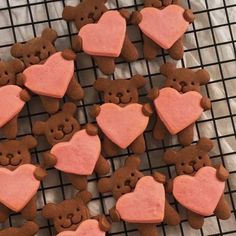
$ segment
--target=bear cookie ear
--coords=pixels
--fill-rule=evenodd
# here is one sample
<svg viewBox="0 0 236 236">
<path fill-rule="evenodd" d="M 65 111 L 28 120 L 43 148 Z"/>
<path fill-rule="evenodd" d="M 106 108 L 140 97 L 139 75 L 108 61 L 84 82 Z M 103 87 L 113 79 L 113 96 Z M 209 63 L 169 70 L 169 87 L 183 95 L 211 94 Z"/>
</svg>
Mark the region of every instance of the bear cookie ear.
<svg viewBox="0 0 236 236">
<path fill-rule="evenodd" d="M 162 158 L 164 158 L 164 162 L 167 164 L 175 164 L 177 161 L 177 152 L 172 150 L 169 150 L 164 153 L 164 157 Z"/>
<path fill-rule="evenodd" d="M 168 78 L 169 76 L 173 74 L 176 69 L 176 65 L 172 63 L 165 63 L 167 64 L 163 64 L 160 68 L 160 73 L 166 77 Z"/>
<path fill-rule="evenodd" d="M 62 18 L 66 21 L 73 21 L 75 19 L 76 15 L 76 7 L 70 6 L 66 6 L 63 11 L 62 16 Z"/>
<path fill-rule="evenodd" d="M 131 79 L 131 81 L 134 86 L 139 89 L 140 88 L 144 87 L 146 83 L 146 81 L 144 77 L 138 74 L 134 75 Z"/>
<path fill-rule="evenodd" d="M 125 166 L 131 168 L 139 169 L 141 162 L 140 158 L 138 156 L 134 155 L 133 155 L 129 157 L 125 160 Z"/>
<path fill-rule="evenodd" d="M 47 28 L 43 30 L 42 34 L 42 38 L 43 38 L 51 42 L 52 43 L 54 43 L 56 40 L 58 36 L 56 31 L 50 28 Z"/>
<path fill-rule="evenodd" d="M 50 204 L 45 205 L 42 210 L 42 216 L 47 219 L 51 219 L 55 217 L 57 213 L 57 205 L 53 203 L 48 203 Z"/>
<path fill-rule="evenodd" d="M 74 103 L 68 102 L 69 103 L 65 103 L 62 108 L 62 112 L 66 113 L 67 114 L 71 114 L 72 116 L 76 113 L 77 109 L 76 105 Z"/>
<path fill-rule="evenodd" d="M 209 152 L 213 149 L 214 145 L 212 141 L 210 139 L 206 138 L 202 137 L 204 138 L 200 138 L 200 139 L 197 144 L 197 145 L 200 149 L 205 151 L 208 152 Z"/>
<path fill-rule="evenodd" d="M 14 70 L 15 73 L 19 73 L 23 71 L 25 67 L 22 61 L 18 59 L 14 59 L 9 62 L 11 66 Z"/>
<path fill-rule="evenodd" d="M 20 43 L 16 43 L 11 47 L 10 51 L 11 55 L 16 58 L 21 58 L 23 56 L 24 52 L 24 45 Z"/>
<path fill-rule="evenodd" d="M 29 135 L 25 136 L 22 140 L 23 144 L 29 149 L 35 148 L 37 145 L 38 144 L 36 139 L 31 135 Z"/>
<path fill-rule="evenodd" d="M 210 77 L 209 73 L 205 70 L 203 69 L 201 69 L 195 72 L 195 80 L 199 82 L 200 85 L 204 85 L 208 83 L 210 81 Z"/>
<path fill-rule="evenodd" d="M 41 136 L 39 135 L 44 135 L 45 132 L 46 122 L 40 121 L 36 121 L 33 125 L 33 133 L 36 135 Z"/>
<path fill-rule="evenodd" d="M 110 80 L 108 79 L 103 78 L 99 78 L 94 82 L 93 86 L 96 91 L 100 92 L 104 92 L 109 88 L 110 84 Z"/>
<path fill-rule="evenodd" d="M 92 194 L 88 191 L 84 190 L 86 191 L 81 191 L 77 193 L 76 198 L 81 199 L 84 203 L 85 204 L 86 204 L 91 201 L 92 197 Z"/>
<path fill-rule="evenodd" d="M 111 192 L 112 190 L 112 182 L 111 178 L 103 178 L 99 180 L 97 185 L 98 189 L 98 190 L 100 193 L 104 193 Z"/>
</svg>

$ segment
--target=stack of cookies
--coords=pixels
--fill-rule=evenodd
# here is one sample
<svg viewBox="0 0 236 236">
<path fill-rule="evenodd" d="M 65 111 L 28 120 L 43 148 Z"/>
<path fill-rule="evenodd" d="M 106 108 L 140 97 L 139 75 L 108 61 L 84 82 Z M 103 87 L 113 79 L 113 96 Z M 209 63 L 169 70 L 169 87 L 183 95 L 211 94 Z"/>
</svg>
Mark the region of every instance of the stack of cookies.
<svg viewBox="0 0 236 236">
<path fill-rule="evenodd" d="M 115 60 L 120 57 L 129 62 L 136 61 L 139 57 L 138 51 L 130 39 L 127 30 L 127 24 L 132 24 L 141 30 L 143 37 L 143 54 L 145 59 L 153 61 L 161 50 L 166 50 L 172 59 L 179 60 L 183 58 L 183 37 L 190 23 L 194 22 L 194 16 L 190 9 L 184 9 L 178 4 L 178 0 L 144 0 L 144 7 L 139 11 L 130 12 L 124 9 L 119 10 L 110 10 L 105 6 L 106 0 L 85 0 L 74 7 L 66 6 L 62 14 L 64 20 L 74 22 L 78 31 L 72 42 L 72 48 L 57 52 L 55 45 L 57 34 L 55 30 L 48 28 L 44 29 L 39 37 L 30 40 L 25 43 L 16 43 L 11 48 L 12 61 L 0 61 L 0 104 L 2 108 L 0 112 L 0 130 L 6 139 L 0 143 L 0 223 L 6 222 L 11 211 L 21 214 L 26 221 L 20 228 L 7 228 L 0 231 L 0 236 L 32 236 L 37 234 L 39 227 L 35 220 L 37 210 L 36 201 L 37 191 L 47 174 L 46 167 L 54 168 L 66 174 L 69 181 L 78 192 L 73 198 L 58 203 L 47 203 L 42 210 L 42 216 L 46 219 L 51 219 L 58 236 L 104 236 L 110 231 L 113 222 L 124 221 L 135 225 L 141 236 L 158 236 L 157 224 L 164 222 L 169 225 L 178 225 L 181 221 L 180 215 L 167 200 L 167 195 L 172 194 L 176 201 L 186 209 L 189 225 L 195 229 L 201 229 L 204 223 L 204 217 L 214 214 L 220 219 L 225 220 L 231 216 L 230 208 L 224 196 L 225 183 L 230 175 L 220 162 L 216 167 L 211 162 L 209 154 L 213 147 L 213 142 L 205 136 L 193 144 L 195 122 L 199 119 L 204 111 L 211 109 L 211 100 L 201 93 L 201 85 L 206 85 L 210 79 L 209 73 L 204 68 L 196 71 L 186 68 L 177 68 L 175 64 L 169 62 L 160 66 L 160 73 L 165 77 L 164 86 L 147 91 L 149 102 L 144 104 L 139 100 L 139 89 L 145 88 L 146 80 L 142 75 L 137 74 L 128 79 L 124 78 L 113 80 L 105 77 L 97 79 L 93 86 L 95 91 L 102 94 L 104 104 L 93 104 L 90 115 L 94 120 L 93 124 L 80 124 L 77 115 L 77 103 L 87 96 L 74 74 L 74 66 L 77 56 L 81 51 L 93 57 L 98 67 L 105 76 L 113 74 L 115 70 Z M 144 134 L 153 115 L 156 120 L 153 130 L 153 138 L 161 142 L 167 135 L 177 137 L 182 148 L 178 150 L 167 150 L 162 158 L 167 165 L 176 165 L 176 178 L 168 179 L 163 173 L 157 172 L 145 176 L 140 170 L 141 156 L 146 150 L 146 142 Z M 44 109 L 49 114 L 48 119 L 36 121 L 33 125 L 32 134 L 16 140 L 18 131 L 17 118 L 26 103 L 30 101 L 32 96 L 39 96 Z M 88 184 L 87 178 L 95 172 L 99 177 L 97 188 L 100 193 L 112 193 L 116 205 L 109 210 L 109 214 L 105 215 L 91 216 L 88 205 L 93 195 L 87 190 Z M 43 153 L 42 165 L 33 165 L 30 150 L 38 146 L 37 136 L 44 136 L 50 146 L 49 150 Z M 112 172 L 108 160 L 129 147 L 133 155 L 127 157 L 123 166 Z M 70 100 L 61 106 L 61 101 L 66 96 Z"/>
</svg>

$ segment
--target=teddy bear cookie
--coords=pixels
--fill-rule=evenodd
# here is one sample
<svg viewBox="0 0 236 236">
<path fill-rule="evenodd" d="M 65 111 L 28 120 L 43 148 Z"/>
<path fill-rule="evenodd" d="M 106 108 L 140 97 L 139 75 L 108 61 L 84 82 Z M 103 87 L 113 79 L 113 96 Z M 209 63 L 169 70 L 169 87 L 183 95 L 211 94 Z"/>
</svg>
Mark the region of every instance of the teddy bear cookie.
<svg viewBox="0 0 236 236">
<path fill-rule="evenodd" d="M 145 142 L 143 134 L 149 122 L 149 117 L 152 113 L 150 105 L 146 104 L 142 105 L 138 103 L 139 99 L 138 90 L 144 86 L 146 82 L 144 78 L 140 75 L 135 75 L 130 80 L 126 79 L 108 80 L 110 79 L 101 78 L 95 81 L 94 86 L 95 90 L 104 94 L 104 104 L 100 106 L 98 105 L 94 105 L 90 113 L 92 117 L 95 117 L 98 125 L 104 134 L 103 147 L 104 152 L 109 156 L 115 156 L 120 149 L 124 149 L 130 147 L 134 153 L 139 154 L 143 153 L 145 150 Z"/>
<path fill-rule="evenodd" d="M 67 49 L 62 52 L 57 52 L 54 44 L 57 38 L 57 33 L 53 29 L 47 28 L 43 30 L 43 31 L 41 36 L 30 40 L 24 44 L 20 43 L 14 44 L 11 49 L 11 53 L 15 58 L 19 58 L 24 64 L 26 68 L 23 73 L 18 76 L 18 80 L 28 89 L 39 96 L 46 111 L 50 113 L 55 113 L 59 108 L 59 100 L 66 94 L 71 99 L 77 101 L 82 99 L 84 95 L 83 90 L 75 78 L 74 73 L 74 60 L 76 59 L 76 55 L 72 51 Z"/>
<path fill-rule="evenodd" d="M 195 17 L 190 9 L 183 9 L 180 5 L 178 0 L 144 0 L 144 8 L 139 12 L 133 12 L 132 23 L 138 25 L 143 34 L 143 38 L 144 42 L 143 48 L 144 58 L 150 60 L 154 59 L 160 51 L 161 48 L 167 50 L 171 58 L 178 60 L 182 59 L 184 53 L 183 42 L 184 34 L 187 30 L 190 23 L 193 23 Z"/>
<path fill-rule="evenodd" d="M 24 224 L 22 227 L 11 227 L 4 229 L 0 231 L 0 236 L 34 236 L 39 231 L 39 227 L 36 223 L 32 221 L 29 221 L 25 223 Z"/>
<path fill-rule="evenodd" d="M 30 136 L 26 136 L 20 140 L 12 140 L 4 141 L 0 143 L 0 222 L 5 222 L 7 219 L 10 211 L 17 212 L 15 213 L 21 212 L 22 216 L 27 220 L 32 220 L 35 218 L 37 209 L 36 206 L 36 197 L 37 191 L 40 186 L 40 181 L 42 181 L 47 174 L 44 169 L 38 166 L 31 164 L 31 158 L 30 149 L 31 149 L 37 146 L 37 142 L 35 138 L 29 135 Z"/>
<path fill-rule="evenodd" d="M 153 101 L 157 114 L 157 120 L 153 132 L 154 139 L 160 140 L 164 139 L 165 135 L 169 133 L 172 135 L 177 135 L 180 144 L 186 146 L 192 144 L 194 133 L 194 125 L 204 110 L 209 110 L 211 107 L 211 102 L 209 98 L 201 94 L 200 85 L 206 85 L 210 79 L 210 75 L 206 70 L 202 69 L 195 72 L 187 68 L 176 68 L 175 64 L 168 63 L 161 65 L 160 73 L 166 77 L 163 88 L 161 89 L 154 88 L 149 92 L 148 97 Z"/>
<path fill-rule="evenodd" d="M 16 137 L 18 128 L 17 121 L 18 115 L 23 108 L 26 102 L 30 100 L 30 96 L 26 90 L 21 89 L 18 85 L 17 77 L 19 73 L 24 70 L 24 66 L 22 62 L 17 59 L 6 61 L 0 61 L 0 105 L 1 109 L 0 116 L 0 128 L 4 136 L 9 139 L 13 139 Z"/>
<path fill-rule="evenodd" d="M 227 170 L 221 165 L 213 166 L 208 154 L 213 147 L 212 141 L 206 138 L 201 138 L 197 144 L 185 147 L 177 151 L 169 150 L 164 154 L 164 161 L 168 164 L 174 164 L 176 169 L 177 176 L 172 180 L 168 181 L 168 191 L 173 193 L 176 200 L 187 209 L 187 215 L 189 224 L 196 229 L 202 228 L 204 221 L 204 216 L 208 216 L 215 214 L 217 218 L 224 220 L 228 219 L 231 215 L 230 207 L 224 196 L 225 182 L 228 178 L 229 174 Z"/>
<path fill-rule="evenodd" d="M 18 74 L 22 72 L 23 71 L 25 67 L 23 63 L 18 59 L 12 59 L 14 60 L 4 61 L 0 61 L 0 87 L 2 87 L 8 85 L 18 85 L 18 81 L 17 80 Z"/>
<path fill-rule="evenodd" d="M 110 166 L 108 162 L 101 154 L 101 143 L 97 133 L 97 128 L 91 124 L 88 124 L 85 129 L 81 129 L 80 124 L 74 116 L 78 108 L 72 103 L 65 103 L 62 108 L 62 110 L 55 114 L 45 121 L 37 121 L 33 126 L 33 132 L 37 135 L 44 135 L 49 143 L 52 147 L 50 151 L 44 153 L 44 161 L 47 166 L 54 167 L 59 170 L 66 173 L 70 181 L 75 188 L 82 190 L 86 189 L 87 185 L 87 176 L 91 175 L 94 171 L 100 175 L 108 174 L 110 170 Z"/>
<path fill-rule="evenodd" d="M 120 56 L 129 62 L 136 61 L 138 58 L 138 54 L 137 50 L 129 38 L 126 27 L 126 21 L 130 21 L 131 14 L 123 9 L 119 11 L 114 10 L 110 10 L 105 6 L 106 0 L 85 0 L 74 7 L 72 6 L 67 6 L 64 8 L 62 16 L 65 21 L 74 21 L 77 29 L 79 31 L 78 36 L 75 37 L 73 41 L 73 48 L 76 52 L 82 50 L 94 58 L 99 68 L 103 73 L 108 75 L 114 73 L 115 67 L 115 59 Z"/>
<path fill-rule="evenodd" d="M 75 197 L 71 199 L 65 200 L 57 204 L 53 203 L 50 203 L 44 206 L 42 212 L 42 216 L 53 221 L 54 226 L 58 236 L 75 236 L 80 235 L 105 236 L 106 232 L 110 230 L 110 224 L 105 216 L 101 215 L 96 217 L 91 217 L 89 210 L 87 206 L 88 202 L 92 199 L 91 193 L 87 191 L 80 191 Z"/>
<path fill-rule="evenodd" d="M 118 221 L 123 220 L 123 221 L 136 224 L 141 236 L 158 236 L 156 224 L 164 222 L 170 225 L 176 225 L 180 223 L 180 218 L 178 214 L 167 201 L 165 195 L 164 182 L 165 184 L 165 176 L 157 172 L 152 175 L 154 176 L 144 176 L 142 172 L 139 171 L 140 161 L 139 157 L 135 156 L 131 156 L 126 159 L 124 166 L 115 171 L 110 178 L 103 178 L 98 181 L 98 191 L 102 193 L 111 192 L 116 201 L 116 205 L 110 211 L 110 215 L 113 221 Z"/>
</svg>

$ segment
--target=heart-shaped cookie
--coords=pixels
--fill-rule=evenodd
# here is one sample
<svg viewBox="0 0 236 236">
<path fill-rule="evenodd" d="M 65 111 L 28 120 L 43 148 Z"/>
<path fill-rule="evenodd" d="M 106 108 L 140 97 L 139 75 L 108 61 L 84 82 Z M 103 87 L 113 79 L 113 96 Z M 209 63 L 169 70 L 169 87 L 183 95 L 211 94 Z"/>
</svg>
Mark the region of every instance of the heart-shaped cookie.
<svg viewBox="0 0 236 236">
<path fill-rule="evenodd" d="M 63 58 L 61 52 L 57 52 L 49 57 L 45 63 L 41 65 L 33 65 L 24 70 L 23 74 L 24 74 L 26 78 L 25 85 L 30 90 L 39 95 L 43 95 L 45 96 L 57 98 L 61 98 L 64 96 L 70 82 L 73 76 L 74 70 L 74 60 L 67 60 Z"/>
<path fill-rule="evenodd" d="M 69 142 L 65 142 L 59 143 L 53 146 L 50 153 L 57 157 L 57 162 L 55 168 L 67 173 L 71 173 L 81 175 L 90 175 L 92 174 L 101 151 L 101 143 L 98 135 L 92 136 L 87 134 L 86 130 L 82 130 L 75 133 L 72 138 Z"/>
<path fill-rule="evenodd" d="M 99 20 L 97 24 L 88 24 L 82 27 L 78 35 L 82 38 L 82 45 L 83 49 L 87 54 L 95 56 L 117 57 L 120 55 L 123 45 L 125 37 L 126 31 L 126 22 L 124 18 L 120 14 L 118 11 L 111 10 L 103 14 Z"/>
<path fill-rule="evenodd" d="M 99 126 L 107 137 L 114 143 L 123 149 L 127 148 L 138 136 L 142 134 L 148 125 L 149 117 L 145 116 L 142 111 L 142 105 L 138 104 L 131 104 L 124 107 L 121 107 L 115 104 L 111 103 L 107 103 L 100 106 L 101 110 L 99 114 L 96 119 Z"/>
<path fill-rule="evenodd" d="M 203 216 L 207 216 L 212 215 L 214 211 L 223 193 L 224 193 L 225 183 L 217 179 L 216 174 L 216 169 L 212 167 L 202 167 L 193 177 L 188 175 L 183 175 L 179 176 L 174 179 L 173 188 L 173 194 L 177 201 L 182 205 L 188 209 L 194 212 Z"/>
<path fill-rule="evenodd" d="M 160 118 L 166 127 L 173 136 L 178 133 L 187 127 L 195 122 L 202 115 L 203 109 L 201 106 L 201 102 L 202 96 L 198 92 L 192 91 L 182 94 L 176 90 L 171 88 L 164 88 L 160 90 L 159 95 L 154 101 L 155 108 Z"/>
<path fill-rule="evenodd" d="M 156 8 L 148 7 L 141 10 L 141 13 L 143 18 L 139 26 L 142 32 L 160 46 L 165 49 L 171 48 L 176 41 L 185 33 L 188 27 L 189 23 L 183 18 L 184 10 L 182 7 L 175 5 L 170 5 L 164 8 L 165 9 L 160 10 Z"/>
<path fill-rule="evenodd" d="M 116 208 L 120 215 L 123 220 L 127 222 L 134 223 L 158 223 L 162 222 L 164 217 L 165 199 L 165 192 L 163 184 L 160 183 L 154 180 L 154 178 L 150 176 L 145 176 L 140 179 L 136 185 L 134 192 L 129 193 L 125 194 L 119 198 L 116 204 Z"/>
<path fill-rule="evenodd" d="M 25 102 L 20 99 L 20 92 L 23 90 L 19 87 L 14 85 L 8 85 L 0 88 L 0 105 L 1 109 L 0 110 L 0 127 L 4 126 L 7 122 L 14 118 L 22 109 L 25 103 Z"/>
<path fill-rule="evenodd" d="M 35 195 L 36 194 L 39 187 L 40 183 L 34 176 L 34 172 L 36 168 L 34 165 L 29 164 L 25 164 L 21 166 L 19 166 L 16 170 L 12 171 L 11 171 L 5 168 L 0 168 L 0 203 L 1 203 L 7 207 L 15 212 L 18 212 L 22 210 L 27 204 Z"/>
<path fill-rule="evenodd" d="M 90 219 L 85 221 L 80 224 L 76 231 L 65 231 L 58 234 L 56 235 L 59 236 L 105 236 L 106 233 L 100 230 L 102 229 L 99 228 L 99 224 L 97 220 L 94 220 Z"/>
</svg>

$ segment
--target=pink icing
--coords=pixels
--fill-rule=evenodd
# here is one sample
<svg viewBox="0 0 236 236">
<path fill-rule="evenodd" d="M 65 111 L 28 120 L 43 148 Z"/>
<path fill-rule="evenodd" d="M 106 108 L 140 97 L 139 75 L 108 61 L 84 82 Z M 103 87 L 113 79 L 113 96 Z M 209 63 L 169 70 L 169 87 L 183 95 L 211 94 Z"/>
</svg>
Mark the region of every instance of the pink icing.
<svg viewBox="0 0 236 236">
<path fill-rule="evenodd" d="M 188 175 L 183 175 L 179 176 L 174 179 L 173 188 L 173 194 L 177 201 L 182 205 L 188 209 L 194 212 L 203 216 L 207 216 L 212 215 L 224 191 L 225 186 L 225 182 L 219 181 L 216 176 L 216 169 L 212 167 L 202 167 L 193 177 Z"/>
<path fill-rule="evenodd" d="M 48 58 L 46 62 L 42 65 L 33 65 L 27 68 L 23 73 L 26 78 L 25 86 L 32 91 L 37 94 L 57 98 L 61 98 L 64 96 L 70 82 L 73 76 L 74 70 L 74 60 L 67 60 L 63 58 L 61 52 L 57 52 Z"/>
<path fill-rule="evenodd" d="M 120 215 L 122 219 L 128 222 L 135 223 L 158 223 L 162 222 L 164 217 L 165 199 L 165 192 L 163 184 L 156 181 L 150 176 L 146 176 L 141 178 L 137 184 L 134 192 L 128 193 L 119 198 L 116 204 L 116 208 Z"/>
<path fill-rule="evenodd" d="M 125 20 L 118 11 L 111 10 L 103 14 L 98 23 L 94 24 L 87 24 L 80 30 L 79 35 L 82 39 L 83 50 L 90 55 L 98 56 L 117 57 L 120 55 L 123 45 L 125 37 L 126 29 L 126 24 Z"/>
<path fill-rule="evenodd" d="M 171 5 L 161 10 L 152 7 L 144 8 L 141 12 L 143 18 L 139 26 L 142 32 L 156 43 L 162 47 L 162 48 L 167 49 L 171 48 L 176 41 L 185 33 L 188 27 L 189 23 L 185 20 L 183 16 L 184 10 L 182 7 L 175 5 Z"/>
<path fill-rule="evenodd" d="M 0 113 L 0 127 L 4 126 L 7 122 L 14 118 L 22 109 L 25 103 L 25 102 L 20 99 L 20 92 L 23 90 L 19 87 L 14 85 L 8 85 L 6 86 L 0 87 L 0 108 L 1 106 Z"/>
<path fill-rule="evenodd" d="M 11 171 L 5 168 L 0 168 L 0 202 L 7 207 L 15 212 L 18 212 L 22 210 L 27 204 L 35 195 L 36 194 L 39 187 L 40 183 L 34 176 L 34 172 L 36 168 L 34 165 L 29 164 L 25 164 L 21 166 L 19 166 L 16 170 L 12 171 Z"/>
<path fill-rule="evenodd" d="M 101 144 L 98 135 L 92 136 L 88 135 L 84 129 L 80 131 L 76 132 L 72 138 L 69 142 L 64 142 L 54 145 L 51 150 L 51 154 L 55 155 L 57 159 L 56 168 L 64 172 L 76 174 L 81 175 L 90 175 L 92 174 L 101 151 Z"/>
<path fill-rule="evenodd" d="M 160 118 L 167 128 L 172 135 L 174 135 L 178 133 L 196 121 L 200 117 L 203 110 L 200 104 L 202 97 L 198 92 L 192 91 L 182 94 L 174 89 L 170 88 L 165 88 L 160 90 L 159 96 L 154 100 L 154 104 L 157 112 Z"/>
<path fill-rule="evenodd" d="M 105 236 L 105 232 L 101 231 L 99 227 L 98 221 L 96 220 L 94 220 L 90 219 L 92 220 L 87 220 L 81 223 L 77 229 L 76 231 L 65 231 L 58 234 L 56 235 L 59 236 Z"/>
<path fill-rule="evenodd" d="M 115 104 L 110 103 L 102 104 L 100 113 L 97 118 L 97 123 L 104 133 L 110 140 L 121 148 L 125 149 L 140 135 L 144 132 L 148 124 L 149 118 L 142 113 L 142 105 L 138 104 L 131 104 L 124 107 L 121 107 Z"/>
</svg>

